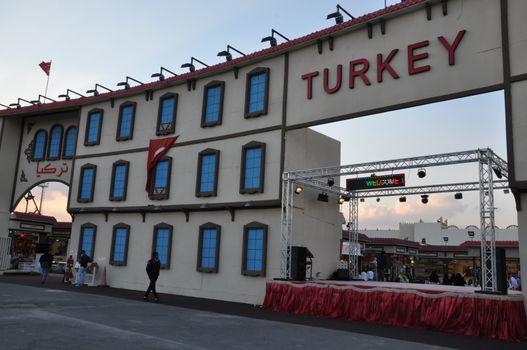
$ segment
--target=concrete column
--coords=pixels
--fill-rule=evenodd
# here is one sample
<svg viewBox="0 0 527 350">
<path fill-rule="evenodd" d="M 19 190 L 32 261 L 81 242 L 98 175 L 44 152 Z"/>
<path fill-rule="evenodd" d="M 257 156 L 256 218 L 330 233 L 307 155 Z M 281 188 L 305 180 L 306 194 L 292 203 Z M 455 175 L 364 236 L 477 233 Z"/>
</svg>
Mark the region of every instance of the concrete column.
<svg viewBox="0 0 527 350">
<path fill-rule="evenodd" d="M 521 195 L 522 211 L 518 212 L 518 224 L 519 228 L 518 230 L 519 242 L 519 252 L 521 271 L 520 276 L 524 300 L 524 304 L 527 312 L 527 192 Z"/>
</svg>

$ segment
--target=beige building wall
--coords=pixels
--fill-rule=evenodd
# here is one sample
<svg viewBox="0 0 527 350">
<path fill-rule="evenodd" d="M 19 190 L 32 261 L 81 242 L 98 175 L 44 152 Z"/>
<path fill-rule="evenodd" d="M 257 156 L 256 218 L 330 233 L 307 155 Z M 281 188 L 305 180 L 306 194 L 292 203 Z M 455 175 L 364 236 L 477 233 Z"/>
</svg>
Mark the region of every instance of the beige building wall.
<svg viewBox="0 0 527 350">
<path fill-rule="evenodd" d="M 8 227 L 10 215 L 11 201 L 11 196 L 13 189 L 14 180 L 17 176 L 16 171 L 17 155 L 17 151 L 19 147 L 19 141 L 23 125 L 23 120 L 19 118 L 0 117 L 0 158 L 3 166 L 0 166 L 0 237 L 8 237 Z"/>
</svg>

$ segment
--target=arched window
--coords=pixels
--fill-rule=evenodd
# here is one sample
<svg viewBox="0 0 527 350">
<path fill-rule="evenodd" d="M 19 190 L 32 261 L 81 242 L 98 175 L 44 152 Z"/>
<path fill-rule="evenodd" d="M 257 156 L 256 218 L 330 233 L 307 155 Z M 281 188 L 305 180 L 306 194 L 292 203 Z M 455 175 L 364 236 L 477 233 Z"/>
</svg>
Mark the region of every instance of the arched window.
<svg viewBox="0 0 527 350">
<path fill-rule="evenodd" d="M 33 160 L 38 161 L 43 160 L 45 157 L 47 134 L 45 130 L 39 130 L 35 135 L 34 139 L 33 150 Z"/>
<path fill-rule="evenodd" d="M 76 149 L 77 133 L 78 132 L 76 127 L 71 127 L 66 131 L 65 138 L 63 152 L 63 158 L 72 158 L 75 154 Z"/>
<path fill-rule="evenodd" d="M 60 154 L 62 141 L 63 128 L 59 125 L 56 125 L 51 129 L 50 134 L 48 150 L 48 160 L 55 160 L 60 158 Z"/>
</svg>

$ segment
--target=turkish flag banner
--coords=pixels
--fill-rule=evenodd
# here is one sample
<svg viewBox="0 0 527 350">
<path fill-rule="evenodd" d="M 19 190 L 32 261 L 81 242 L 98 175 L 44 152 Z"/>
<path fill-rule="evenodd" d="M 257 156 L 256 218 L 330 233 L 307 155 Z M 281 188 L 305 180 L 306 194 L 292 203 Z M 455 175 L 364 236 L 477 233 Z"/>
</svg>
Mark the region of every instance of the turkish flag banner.
<svg viewBox="0 0 527 350">
<path fill-rule="evenodd" d="M 161 158 L 165 155 L 173 144 L 177 139 L 179 135 L 178 136 L 161 139 L 150 140 L 149 145 L 148 155 L 147 162 L 147 180 L 145 190 L 146 192 L 150 192 L 152 181 L 153 170 L 156 165 Z"/>
<path fill-rule="evenodd" d="M 45 73 L 48 77 L 50 74 L 51 64 L 51 60 L 50 62 L 46 62 L 42 61 L 39 65 L 39 66 Z"/>
</svg>

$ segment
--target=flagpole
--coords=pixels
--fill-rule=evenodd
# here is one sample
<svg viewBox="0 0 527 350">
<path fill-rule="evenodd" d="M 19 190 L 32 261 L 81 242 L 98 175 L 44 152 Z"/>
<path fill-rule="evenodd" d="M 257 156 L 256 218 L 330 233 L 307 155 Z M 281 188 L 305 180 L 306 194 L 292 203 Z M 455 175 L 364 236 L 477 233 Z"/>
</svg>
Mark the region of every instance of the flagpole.
<svg viewBox="0 0 527 350">
<path fill-rule="evenodd" d="M 44 97 L 47 97 L 48 87 L 50 76 L 51 69 L 50 67 L 49 73 L 47 75 L 47 79 L 46 86 L 45 90 Z M 52 60 L 50 60 L 50 66 L 51 68 L 51 64 Z"/>
</svg>

